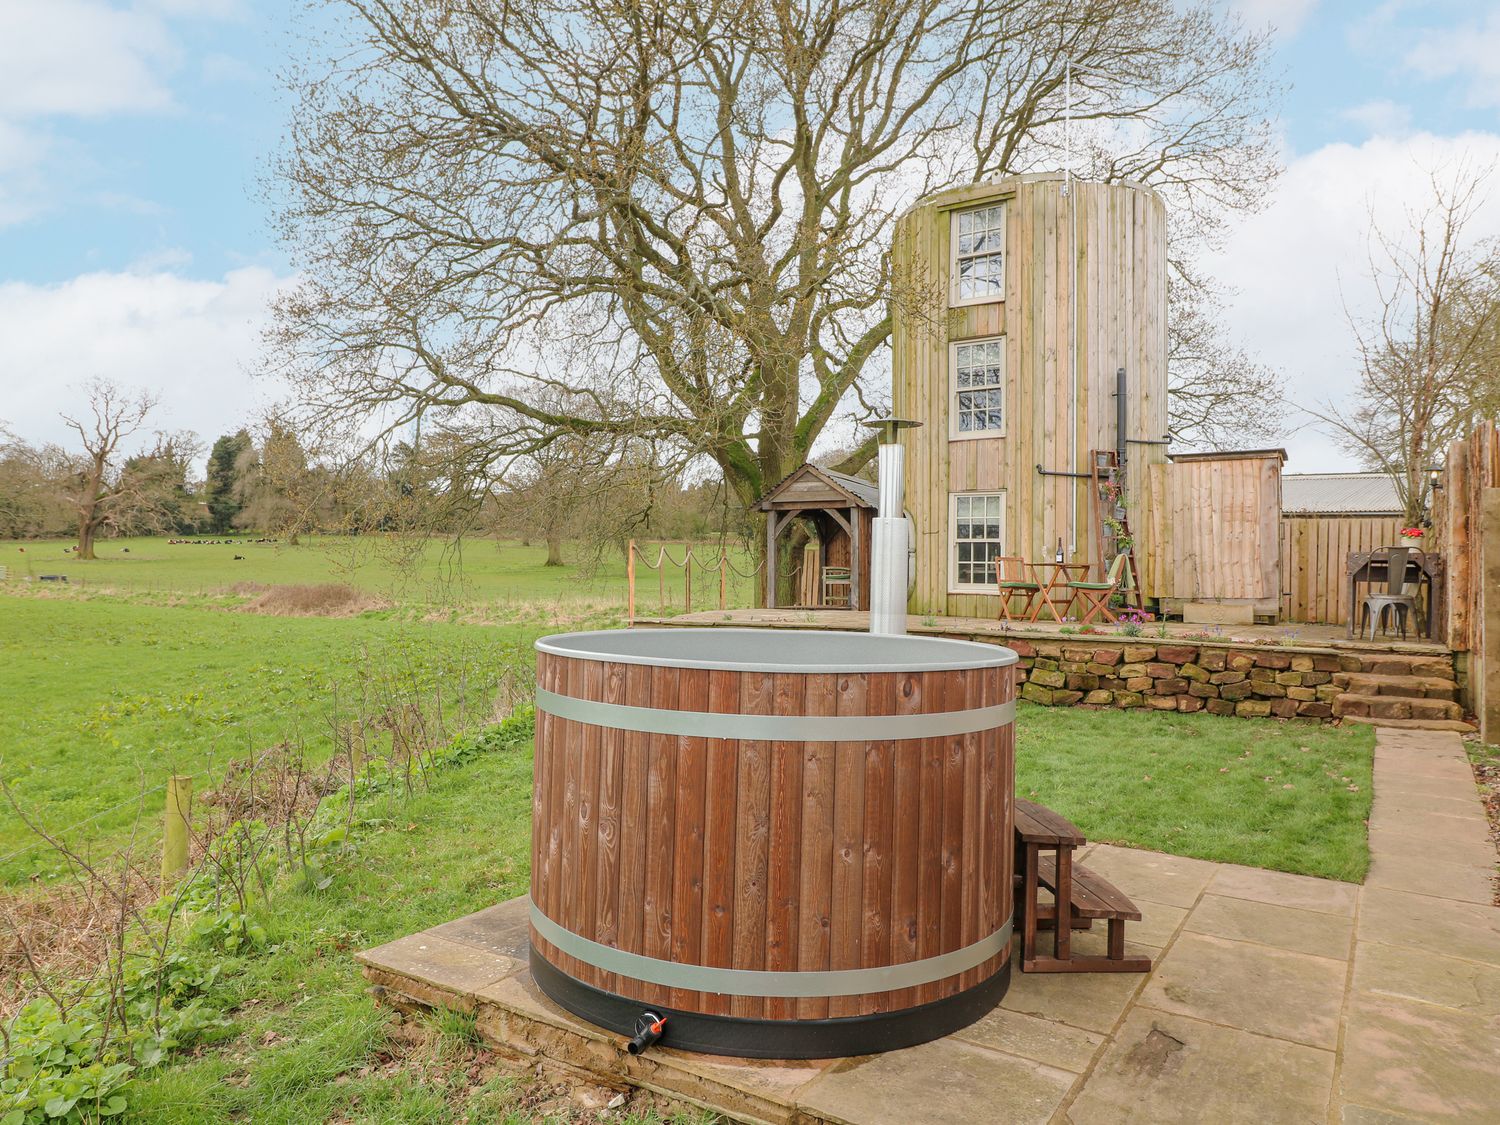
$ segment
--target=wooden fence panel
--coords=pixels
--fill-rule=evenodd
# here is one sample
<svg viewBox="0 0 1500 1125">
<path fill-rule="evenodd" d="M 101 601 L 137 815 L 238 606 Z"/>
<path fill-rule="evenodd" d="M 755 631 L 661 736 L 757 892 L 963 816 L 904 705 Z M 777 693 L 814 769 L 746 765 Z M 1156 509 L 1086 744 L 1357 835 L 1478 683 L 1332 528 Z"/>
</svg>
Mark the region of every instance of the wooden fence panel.
<svg viewBox="0 0 1500 1125">
<path fill-rule="evenodd" d="M 1290 516 L 1281 518 L 1280 565 L 1284 614 L 1287 621 L 1345 625 L 1351 613 L 1345 573 L 1348 552 L 1402 544 L 1399 533 L 1404 521 L 1393 516 Z"/>
</svg>

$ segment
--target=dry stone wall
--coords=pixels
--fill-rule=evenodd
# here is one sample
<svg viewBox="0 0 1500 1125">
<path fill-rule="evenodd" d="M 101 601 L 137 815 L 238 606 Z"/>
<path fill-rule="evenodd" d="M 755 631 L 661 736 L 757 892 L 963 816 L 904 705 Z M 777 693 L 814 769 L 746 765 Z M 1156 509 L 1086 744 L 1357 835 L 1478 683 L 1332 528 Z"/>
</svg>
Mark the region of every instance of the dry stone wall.
<svg viewBox="0 0 1500 1125">
<path fill-rule="evenodd" d="M 1335 653 L 1286 652 L 1260 647 L 1227 647 L 1134 640 L 1130 643 L 1111 643 L 1083 637 L 1044 643 L 1009 637 L 1004 643 L 1016 651 L 1020 659 L 1021 698 L 1047 706 L 1077 705 L 1187 712 L 1206 711 L 1220 716 L 1333 719 L 1333 701 L 1345 690 L 1334 683 L 1335 673 L 1360 671 L 1360 657 Z"/>
</svg>

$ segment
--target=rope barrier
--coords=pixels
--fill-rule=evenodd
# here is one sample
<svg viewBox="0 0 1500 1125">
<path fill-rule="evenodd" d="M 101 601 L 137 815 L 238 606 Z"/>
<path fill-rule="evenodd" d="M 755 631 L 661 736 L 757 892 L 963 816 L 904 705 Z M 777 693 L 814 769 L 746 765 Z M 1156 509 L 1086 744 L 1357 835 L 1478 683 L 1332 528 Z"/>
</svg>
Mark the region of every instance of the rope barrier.
<svg viewBox="0 0 1500 1125">
<path fill-rule="evenodd" d="M 742 571 L 730 560 L 730 552 L 721 545 L 716 554 L 706 559 L 700 556 L 692 544 L 682 544 L 684 552 L 681 561 L 672 556 L 666 544 L 659 544 L 654 559 L 632 539 L 627 547 L 627 616 L 633 621 L 635 616 L 637 559 L 646 570 L 656 572 L 658 577 L 658 603 L 665 610 L 667 603 L 665 578 L 667 565 L 682 572 L 684 578 L 683 609 L 691 613 L 693 603 L 692 576 L 695 567 L 701 573 L 719 574 L 718 609 L 727 609 L 727 588 L 730 575 L 742 580 L 753 580 L 765 570 L 764 559 L 748 572 Z"/>
</svg>

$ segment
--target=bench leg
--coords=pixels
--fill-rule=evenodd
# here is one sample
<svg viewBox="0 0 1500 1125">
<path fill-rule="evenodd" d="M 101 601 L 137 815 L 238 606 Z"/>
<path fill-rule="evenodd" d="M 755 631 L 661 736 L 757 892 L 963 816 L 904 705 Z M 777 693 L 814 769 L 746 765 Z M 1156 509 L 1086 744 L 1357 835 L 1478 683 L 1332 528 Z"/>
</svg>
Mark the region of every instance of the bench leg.
<svg viewBox="0 0 1500 1125">
<path fill-rule="evenodd" d="M 1055 895 L 1057 923 L 1054 928 L 1054 956 L 1058 961 L 1067 961 L 1071 954 L 1071 925 L 1062 925 L 1065 910 L 1071 916 L 1072 868 L 1072 848 L 1059 846 L 1056 850 L 1056 882 Z"/>
<path fill-rule="evenodd" d="M 1036 958 L 1038 871 L 1039 866 L 1038 848 L 1036 844 L 1027 843 L 1024 850 L 1023 885 L 1022 962 L 1024 971 L 1029 971 L 1028 967 Z"/>
</svg>

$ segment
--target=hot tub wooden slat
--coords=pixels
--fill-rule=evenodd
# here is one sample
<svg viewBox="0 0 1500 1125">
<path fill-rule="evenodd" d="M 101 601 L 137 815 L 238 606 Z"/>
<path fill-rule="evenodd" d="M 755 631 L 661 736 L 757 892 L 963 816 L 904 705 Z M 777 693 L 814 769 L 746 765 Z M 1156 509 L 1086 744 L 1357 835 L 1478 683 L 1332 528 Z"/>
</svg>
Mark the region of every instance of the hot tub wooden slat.
<svg viewBox="0 0 1500 1125">
<path fill-rule="evenodd" d="M 795 971 L 798 967 L 798 945 L 802 771 L 802 744 L 778 740 L 770 746 L 769 841 L 766 967 L 774 971 Z M 805 702 L 805 675 L 777 674 L 773 676 L 774 712 L 782 715 L 803 713 Z M 796 1018 L 797 1000 L 785 998 L 768 998 L 765 1002 L 766 1019 L 791 1019 Z"/>
<path fill-rule="evenodd" d="M 766 943 L 766 899 L 769 832 L 770 778 L 770 743 L 757 740 L 738 741 L 738 783 L 735 862 L 736 870 L 734 948 L 733 965 L 737 968 L 764 968 Z M 741 713 L 748 715 L 774 714 L 774 686 L 771 672 L 747 672 L 742 676 Z M 764 1017 L 764 1000 L 759 997 L 735 995 L 731 999 L 731 1015 L 757 1019 Z"/>
<path fill-rule="evenodd" d="M 964 796 L 964 736 L 956 735 L 943 739 L 943 754 L 941 860 L 941 922 L 939 947 L 942 951 L 963 946 L 962 913 L 963 899 L 962 868 Z M 944 697 L 950 709 L 967 705 L 968 675 L 967 671 L 952 674 L 945 680 Z"/>
<path fill-rule="evenodd" d="M 613 728 L 601 730 L 597 812 L 597 856 L 598 874 L 594 891 L 597 940 L 609 945 L 619 945 L 619 897 L 621 808 L 625 732 Z M 603 697 L 607 702 L 625 703 L 627 665 L 611 662 L 604 669 Z M 612 991 L 616 983 L 614 973 L 601 974 L 602 986 Z"/>
<path fill-rule="evenodd" d="M 967 946 L 982 938 L 980 902 L 982 887 L 980 879 L 980 857 L 986 846 L 983 834 L 983 820 L 981 778 L 982 740 L 978 733 L 964 735 L 963 784 L 964 805 L 961 884 L 962 892 L 962 944 Z M 968 686 L 970 699 L 979 704 L 984 694 L 984 682 L 988 677 L 976 672 L 970 674 Z M 967 989 L 979 983 L 979 969 L 975 967 L 964 972 L 961 987 Z"/>
<path fill-rule="evenodd" d="M 582 736 L 581 776 L 578 807 L 579 827 L 579 842 L 576 917 L 580 918 L 586 932 L 598 936 L 597 905 L 600 862 L 598 817 L 602 747 L 604 728 L 589 724 Z M 583 685 L 588 698 L 599 699 L 603 696 L 607 664 L 590 661 Z M 606 974 L 596 970 L 593 977 L 602 984 Z"/>
<path fill-rule="evenodd" d="M 919 858 L 920 744 L 900 743 L 895 747 L 893 757 L 893 836 L 891 940 L 891 958 L 893 962 L 911 961 L 918 957 L 917 906 Z M 898 679 L 894 714 L 911 714 L 921 709 L 922 675 L 918 673 L 903 675 Z M 917 988 L 906 988 L 893 997 L 893 1003 L 908 1007 L 917 1003 Z"/>
<path fill-rule="evenodd" d="M 582 738 L 564 730 L 562 752 L 562 797 L 560 818 L 564 826 L 559 874 L 559 908 L 566 917 L 577 919 L 577 891 L 581 880 L 577 868 L 577 854 L 580 843 L 578 833 L 578 802 L 581 780 Z M 584 693 L 588 665 L 570 661 L 564 668 L 566 694 L 579 695 Z M 584 969 L 570 956 L 565 956 L 563 970 L 577 976 Z"/>
<path fill-rule="evenodd" d="M 892 887 L 893 826 L 891 816 L 894 800 L 892 755 L 895 743 L 868 744 L 865 753 L 865 779 L 861 921 L 861 956 L 863 965 L 888 964 L 890 956 L 889 922 Z M 870 715 L 889 715 L 895 712 L 896 678 L 894 674 L 869 676 L 865 708 Z M 875 1010 L 880 998 L 872 995 L 862 999 L 858 1014 L 868 1014 Z"/>
<path fill-rule="evenodd" d="M 672 959 L 680 963 L 702 964 L 705 791 L 709 739 L 684 737 L 678 740 L 677 802 L 674 841 Z M 709 685 L 709 672 L 704 669 L 682 669 L 679 680 L 680 706 L 706 709 Z M 678 1008 L 697 1009 L 701 1001 L 700 992 L 673 988 L 669 1003 Z"/>
<path fill-rule="evenodd" d="M 647 848 L 650 834 L 647 830 L 650 750 L 651 735 L 632 731 L 624 734 L 622 821 L 623 825 L 620 845 L 619 938 L 621 948 L 643 950 L 643 907 Z M 652 670 L 649 666 L 629 665 L 626 675 L 625 703 L 632 706 L 648 706 L 651 700 Z"/>
<path fill-rule="evenodd" d="M 738 742 L 734 740 L 715 740 L 710 743 L 707 766 L 705 804 L 704 964 L 732 968 L 734 916 L 736 811 L 738 786 Z M 709 712 L 734 714 L 740 707 L 738 674 L 722 670 L 710 671 L 708 707 Z M 702 993 L 702 1011 L 714 1015 L 730 1015 L 728 995 Z"/>
<path fill-rule="evenodd" d="M 652 957 L 670 960 L 672 915 L 672 890 L 675 832 L 677 739 L 673 738 L 654 738 L 650 740 L 647 823 L 648 842 L 643 900 L 644 923 L 643 954 Z M 652 670 L 652 706 L 676 707 L 678 698 L 678 668 L 657 667 Z"/>
<path fill-rule="evenodd" d="M 830 742 L 805 743 L 802 754 L 803 764 L 802 840 L 800 881 L 802 894 L 799 923 L 799 970 L 821 971 L 831 968 L 833 841 L 833 818 L 837 745 Z M 808 675 L 805 696 L 805 713 L 811 715 L 835 715 L 837 711 L 837 677 L 832 674 Z M 799 1019 L 826 1019 L 830 1010 L 827 997 L 799 998 L 796 1009 Z"/>
<path fill-rule="evenodd" d="M 928 852 L 940 846 L 942 837 L 943 785 L 943 739 L 932 738 L 921 741 L 920 809 L 919 814 L 921 844 Z M 941 931 L 942 873 L 939 864 L 928 862 L 922 865 L 918 889 L 919 949 L 922 960 L 938 955 L 941 950 Z M 945 698 L 945 674 L 923 672 L 923 697 L 929 707 L 942 708 Z M 929 983 L 919 987 L 918 1002 L 925 1004 L 938 998 L 939 984 Z"/>
<path fill-rule="evenodd" d="M 835 751 L 834 812 L 834 852 L 831 949 L 831 968 L 835 970 L 863 967 L 860 945 L 862 934 L 862 919 L 865 741 L 837 741 Z M 841 675 L 837 682 L 837 713 L 842 717 L 857 717 L 866 714 L 868 680 L 866 676 Z M 832 997 L 829 1010 L 831 1019 L 858 1014 L 858 998 Z"/>
</svg>

